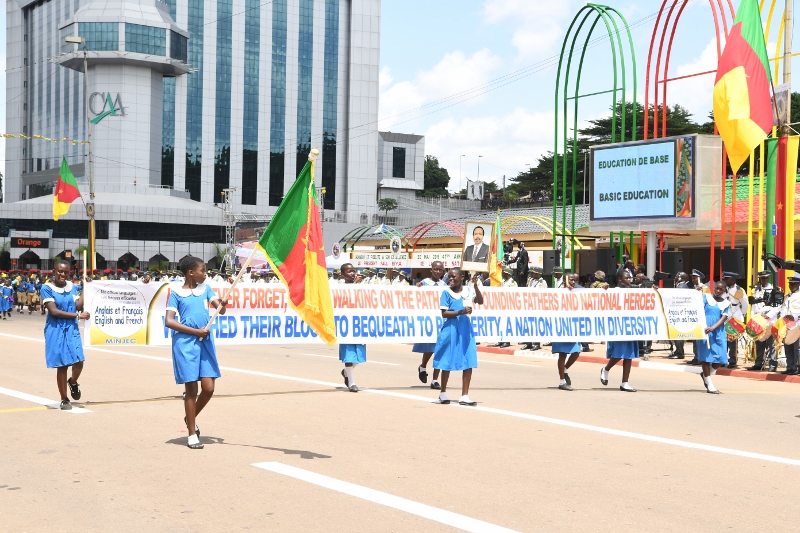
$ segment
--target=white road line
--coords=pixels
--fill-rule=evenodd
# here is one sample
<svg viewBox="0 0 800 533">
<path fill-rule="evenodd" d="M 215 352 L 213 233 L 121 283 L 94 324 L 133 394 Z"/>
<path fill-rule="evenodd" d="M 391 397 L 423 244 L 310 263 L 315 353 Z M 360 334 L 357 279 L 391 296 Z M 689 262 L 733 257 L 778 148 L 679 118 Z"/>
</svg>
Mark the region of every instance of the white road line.
<svg viewBox="0 0 800 533">
<path fill-rule="evenodd" d="M 332 356 L 316 354 L 306 353 L 301 355 L 316 357 L 324 358 L 339 359 L 338 356 Z M 367 363 L 372 364 L 380 364 L 390 366 L 402 366 L 399 364 L 376 361 L 367 361 Z"/>
<path fill-rule="evenodd" d="M 513 533 L 513 530 L 403 498 L 362 486 L 343 481 L 323 475 L 277 462 L 264 462 L 251 465 L 259 468 L 287 476 L 322 487 L 395 509 L 465 531 L 477 533 Z"/>
<path fill-rule="evenodd" d="M 800 466 L 800 460 L 733 449 L 691 442 L 608 428 L 525 413 L 480 406 L 468 407 L 452 403 L 451 406 L 487 413 L 498 414 L 550 424 L 590 431 L 616 436 L 705 451 L 795 466 Z M 246 374 L 336 388 L 343 388 L 341 384 L 291 376 L 282 375 L 223 366 L 221 369 L 231 372 Z M 416 395 L 374 389 L 360 388 L 362 392 L 426 402 L 433 403 L 435 399 Z M 158 357 L 91 347 L 85 347 L 85 349 L 126 356 L 168 362 L 172 362 L 171 358 Z M 27 340 L 40 341 L 37 339 L 5 334 L 0 335 Z"/>
<path fill-rule="evenodd" d="M 0 388 L 0 394 L 20 399 L 41 405 L 54 409 L 59 409 L 60 405 L 60 401 L 52 400 L 18 391 L 1 387 Z M 73 409 L 64 411 L 62 412 L 73 414 L 80 414 L 91 413 L 92 411 L 74 404 L 73 405 Z"/>
<path fill-rule="evenodd" d="M 533 367 L 540 367 L 540 365 L 528 364 L 516 363 L 496 361 L 482 359 L 478 359 L 480 363 L 490 363 L 508 365 L 514 366 Z"/>
</svg>

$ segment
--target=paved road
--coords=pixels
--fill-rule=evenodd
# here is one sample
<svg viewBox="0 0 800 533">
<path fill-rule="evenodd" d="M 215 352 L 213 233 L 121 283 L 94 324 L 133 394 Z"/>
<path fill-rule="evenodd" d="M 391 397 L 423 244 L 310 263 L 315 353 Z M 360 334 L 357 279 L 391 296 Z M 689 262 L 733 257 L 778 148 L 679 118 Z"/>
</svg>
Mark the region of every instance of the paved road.
<svg viewBox="0 0 800 533">
<path fill-rule="evenodd" d="M 800 450 L 797 445 L 800 422 L 800 385 L 716 377 L 721 396 L 706 394 L 698 375 L 635 368 L 630 383 L 640 390 L 634 394 L 618 391 L 622 368 L 613 370 L 608 388 L 599 383 L 599 364 L 579 363 L 570 372 L 575 392 L 560 391 L 553 360 L 482 354 L 470 395 L 479 402 L 478 408 L 436 405 L 436 392 L 420 384 L 415 373 L 418 359 L 406 345 L 369 347 L 370 363 L 356 368 L 357 384 L 368 389 L 356 394 L 344 391 L 335 349 L 321 346 L 236 347 L 219 349 L 223 372 L 214 398 L 199 419 L 205 450 L 188 450 L 179 387 L 174 384 L 169 349 L 132 347 L 88 349 L 81 402 L 90 412 L 77 415 L 46 408 L 22 393 L 56 401 L 55 371 L 45 369 L 41 338 L 42 316 L 17 315 L 0 323 L 0 423 L 5 437 L 0 445 L 0 529 L 10 531 L 236 531 L 490 531 L 492 526 L 519 531 L 589 530 L 694 531 L 793 529 L 795 490 L 800 474 Z M 456 374 L 451 395 L 457 398 L 460 379 Z"/>
</svg>

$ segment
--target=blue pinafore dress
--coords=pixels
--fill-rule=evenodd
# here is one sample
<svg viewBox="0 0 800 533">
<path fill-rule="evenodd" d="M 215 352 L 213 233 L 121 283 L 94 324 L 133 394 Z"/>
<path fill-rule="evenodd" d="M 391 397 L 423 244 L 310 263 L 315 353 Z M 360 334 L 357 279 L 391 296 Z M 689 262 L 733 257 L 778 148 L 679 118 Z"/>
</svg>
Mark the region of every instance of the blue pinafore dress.
<svg viewBox="0 0 800 533">
<path fill-rule="evenodd" d="M 45 344 L 45 355 L 47 368 L 55 368 L 69 366 L 85 360 L 79 328 L 79 323 L 77 317 L 67 318 L 55 318 L 49 312 L 46 318 L 44 330 Z M 42 305 L 52 301 L 59 310 L 70 313 L 77 313 L 76 302 L 80 296 L 76 288 L 70 281 L 66 281 L 65 287 L 58 287 L 50 283 L 45 284 L 41 289 Z"/>
<path fill-rule="evenodd" d="M 711 363 L 728 364 L 727 343 L 727 334 L 723 325 L 708 333 L 708 343 L 704 339 L 695 341 L 695 345 L 698 353 L 697 358 L 700 362 Z M 711 294 L 705 294 L 703 298 L 706 323 L 707 328 L 713 325 L 723 316 L 728 316 L 730 303 L 726 298 L 721 302 L 717 302 Z"/>
<path fill-rule="evenodd" d="M 181 384 L 197 381 L 202 378 L 217 378 L 221 376 L 217 360 L 213 332 L 202 341 L 198 336 L 174 331 L 172 338 L 172 350 L 173 366 L 176 383 Z M 204 328 L 210 319 L 208 307 L 209 303 L 215 299 L 216 295 L 210 286 L 204 283 L 199 285 L 194 289 L 172 288 L 166 311 L 172 310 L 178 314 L 177 318 L 181 324 L 194 328 Z"/>
<path fill-rule="evenodd" d="M 445 318 L 436 343 L 434 351 L 433 368 L 448 371 L 460 371 L 473 368 L 477 368 L 478 364 L 475 339 L 469 315 L 460 315 L 453 318 Z M 466 307 L 464 302 L 471 303 L 475 295 L 474 290 L 468 286 L 463 286 L 460 293 L 455 293 L 448 287 L 440 296 L 440 306 L 441 310 L 460 311 Z"/>
</svg>

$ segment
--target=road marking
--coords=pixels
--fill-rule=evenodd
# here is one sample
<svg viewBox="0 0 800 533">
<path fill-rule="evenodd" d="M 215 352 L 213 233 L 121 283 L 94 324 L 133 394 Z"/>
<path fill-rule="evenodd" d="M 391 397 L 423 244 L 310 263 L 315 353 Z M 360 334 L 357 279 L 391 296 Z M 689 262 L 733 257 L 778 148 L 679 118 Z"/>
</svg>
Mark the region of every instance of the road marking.
<svg viewBox="0 0 800 533">
<path fill-rule="evenodd" d="M 345 494 L 402 511 L 465 531 L 479 533 L 514 533 L 514 530 L 509 529 L 462 515 L 420 503 L 366 487 L 354 484 L 277 462 L 264 462 L 251 465 L 262 469 L 290 477 Z"/>
<path fill-rule="evenodd" d="M 531 367 L 535 367 L 539 368 L 541 366 L 539 365 L 528 364 L 516 363 L 496 361 L 491 360 L 479 359 L 480 364 L 481 363 L 490 363 L 507 365 L 516 366 Z"/>
<path fill-rule="evenodd" d="M 705 451 L 795 466 L 800 466 L 800 460 L 733 449 L 626 431 L 608 428 L 536 415 L 480 406 L 461 406 L 456 403 L 450 403 L 451 407 L 507 416 L 616 436 Z M 232 372 L 337 388 L 344 388 L 341 384 L 310 379 L 221 366 L 222 370 Z M 360 388 L 361 392 L 433 403 L 434 398 L 383 390 Z M 84 347 L 90 350 L 131 357 L 162 361 L 172 363 L 171 358 L 159 357 L 91 347 Z M 12 337 L 27 340 L 40 341 L 37 339 L 0 333 L 0 336 Z"/>
<path fill-rule="evenodd" d="M 59 409 L 60 401 L 52 400 L 45 398 L 6 388 L 0 387 L 0 394 L 20 399 L 41 405 L 53 409 Z M 73 403 L 73 409 L 65 411 L 63 412 L 74 414 L 80 414 L 91 413 L 92 411 L 79 406 Z"/>
<path fill-rule="evenodd" d="M 338 360 L 340 358 L 337 356 L 322 355 L 318 354 L 305 353 L 301 355 L 316 357 L 325 358 L 329 358 Z M 372 364 L 380 364 L 390 366 L 402 366 L 399 364 L 376 361 L 367 361 L 367 363 Z"/>
<path fill-rule="evenodd" d="M 0 413 L 9 413 L 22 412 L 31 411 L 46 410 L 49 408 L 45 406 L 36 406 L 38 407 L 18 408 L 6 409 L 0 410 Z"/>
</svg>

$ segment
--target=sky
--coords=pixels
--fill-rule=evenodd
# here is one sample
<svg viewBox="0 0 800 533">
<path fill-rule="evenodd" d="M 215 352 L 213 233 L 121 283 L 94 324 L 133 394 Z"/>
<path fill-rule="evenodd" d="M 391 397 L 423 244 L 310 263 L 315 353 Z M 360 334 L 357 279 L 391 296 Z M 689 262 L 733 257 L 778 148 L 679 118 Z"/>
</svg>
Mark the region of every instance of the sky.
<svg viewBox="0 0 800 533">
<path fill-rule="evenodd" d="M 451 175 L 450 191 L 462 189 L 467 179 L 493 181 L 502 186 L 503 174 L 508 178 L 535 165 L 539 156 L 553 149 L 556 74 L 560 49 L 572 19 L 586 2 L 570 0 L 382 0 L 380 130 L 426 135 L 425 154 L 435 156 Z M 668 76 L 677 77 L 716 69 L 717 55 L 713 16 L 707 0 L 691 0 L 685 9 L 676 32 Z M 636 60 L 637 101 L 643 102 L 648 48 L 661 0 L 610 0 L 604 4 L 617 9 L 630 24 Z M 678 103 L 689 110 L 697 121 L 705 122 L 712 108 L 713 74 L 670 82 L 666 99 L 670 105 Z M 581 79 L 580 95 L 610 90 L 614 82 L 609 40 L 603 37 L 588 47 Z M 579 129 L 590 120 L 608 115 L 611 105 L 611 94 L 582 98 L 578 114 Z M 774 58 L 777 23 L 772 25 L 768 55 Z M 632 68 L 628 63 L 628 91 L 633 94 Z M 592 34 L 593 38 L 607 35 L 601 23 Z M 797 72 L 799 58 L 795 58 L 793 71 Z M 740 0 L 732 0 L 735 9 Z"/>
<path fill-rule="evenodd" d="M 426 135 L 426 154 L 436 156 L 451 176 L 450 190 L 463 189 L 467 179 L 493 181 L 502 187 L 503 175 L 509 178 L 536 165 L 537 158 L 553 148 L 555 84 L 559 51 L 571 20 L 586 2 L 575 0 L 381 0 L 380 130 Z M 716 46 L 714 23 L 708 0 L 689 0 L 675 35 L 669 73 L 671 78 L 716 69 Z M 630 24 L 636 59 L 637 101 L 643 101 L 647 53 L 660 0 L 610 0 L 605 4 L 617 9 Z M 579 94 L 587 94 L 612 89 L 612 77 L 610 45 L 603 27 L 597 26 L 592 37 L 601 37 L 588 46 Z M 668 83 L 668 103 L 684 105 L 698 121 L 705 121 L 712 108 L 713 74 Z M 578 115 L 579 129 L 589 120 L 607 115 L 611 106 L 610 94 L 581 98 Z M 5 94 L 6 38 L 0 39 L 0 94 Z M 769 34 L 768 55 L 775 58 L 776 22 Z M 5 98 L 0 99 L 0 122 L 5 133 Z M 5 140 L 0 138 L 0 160 L 4 171 Z M 0 31 L 5 31 L 5 10 L 0 10 Z M 632 69 L 627 64 L 628 86 L 632 93 Z M 800 72 L 799 56 L 793 62 L 793 71 Z M 732 0 L 735 9 L 740 0 Z"/>
</svg>

